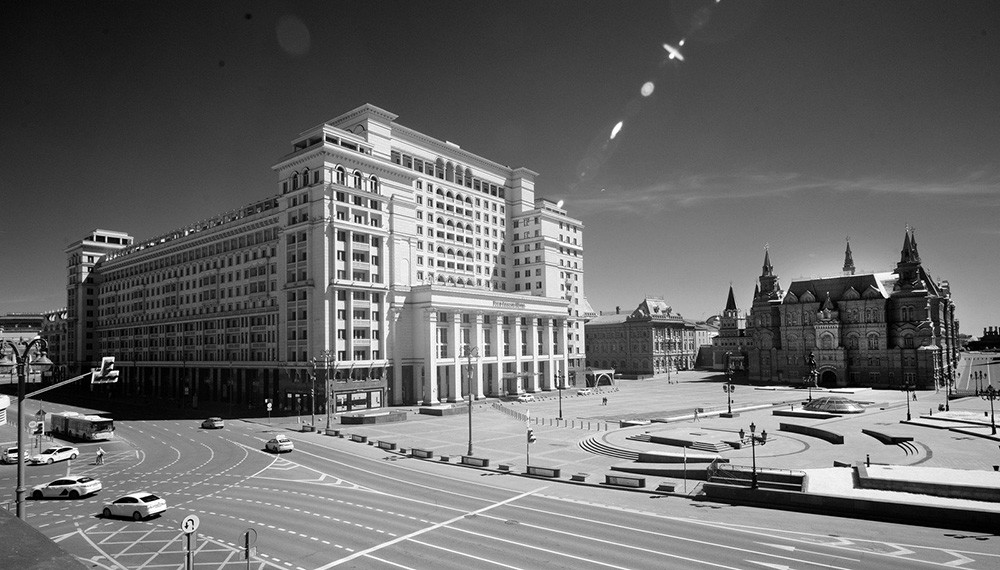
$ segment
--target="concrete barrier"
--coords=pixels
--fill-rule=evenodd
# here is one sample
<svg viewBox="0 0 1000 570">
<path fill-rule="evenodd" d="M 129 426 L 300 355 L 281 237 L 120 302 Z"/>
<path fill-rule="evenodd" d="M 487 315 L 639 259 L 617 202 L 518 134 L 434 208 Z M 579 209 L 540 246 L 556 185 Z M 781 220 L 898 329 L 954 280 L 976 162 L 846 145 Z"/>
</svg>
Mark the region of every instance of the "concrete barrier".
<svg viewBox="0 0 1000 570">
<path fill-rule="evenodd" d="M 590 475 L 591 474 L 585 473 L 578 473 L 571 476 L 571 481 L 584 482 L 585 482 Z"/>
<path fill-rule="evenodd" d="M 827 430 L 811 426 L 805 426 L 781 422 L 779 425 L 779 431 L 784 431 L 793 433 L 797 433 L 826 440 L 831 443 L 839 445 L 844 443 L 844 435 Z"/>
<path fill-rule="evenodd" d="M 478 467 L 489 467 L 489 459 L 485 458 L 481 458 L 472 456 L 463 455 L 460 460 L 460 464 L 467 465 Z"/>
<path fill-rule="evenodd" d="M 425 459 L 429 459 L 433 457 L 433 451 L 424 449 L 412 448 L 410 451 L 410 455 L 413 457 Z"/>
<path fill-rule="evenodd" d="M 896 503 L 862 498 L 834 496 L 769 489 L 750 489 L 744 486 L 708 482 L 701 487 L 708 500 L 783 510 L 813 512 L 825 515 L 884 521 L 909 525 L 918 525 L 969 531 L 995 533 L 1000 532 L 1000 512 L 966 509 L 927 504 Z"/>
<path fill-rule="evenodd" d="M 542 477 L 555 478 L 560 477 L 560 468 L 553 468 L 528 465 L 527 468 L 527 472 L 529 475 Z"/>
<path fill-rule="evenodd" d="M 635 488 L 645 488 L 645 477 L 626 476 L 607 474 L 605 477 L 605 484 L 608 485 Z"/>
<path fill-rule="evenodd" d="M 368 441 L 368 437 L 364 435 L 356 434 L 352 434 L 351 437 L 351 441 L 361 443 L 367 443 Z"/>
<path fill-rule="evenodd" d="M 395 442 L 391 442 L 379 440 L 376 445 L 381 449 L 391 450 L 395 450 L 397 446 Z"/>
<path fill-rule="evenodd" d="M 512 465 L 508 464 L 498 464 L 498 469 L 503 472 L 509 472 L 512 467 Z"/>
<path fill-rule="evenodd" d="M 656 491 L 665 492 L 675 492 L 676 484 L 672 482 L 661 482 L 657 487 Z"/>
</svg>

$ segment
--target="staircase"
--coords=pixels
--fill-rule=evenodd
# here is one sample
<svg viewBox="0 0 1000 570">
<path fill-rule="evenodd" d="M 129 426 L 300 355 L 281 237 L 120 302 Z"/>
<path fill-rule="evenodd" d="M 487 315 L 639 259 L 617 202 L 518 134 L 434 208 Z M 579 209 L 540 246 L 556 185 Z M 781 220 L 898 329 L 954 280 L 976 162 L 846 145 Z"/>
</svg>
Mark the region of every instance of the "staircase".
<svg viewBox="0 0 1000 570">
<path fill-rule="evenodd" d="M 597 436 L 592 436 L 581 441 L 579 445 L 583 449 L 588 452 L 596 454 L 634 461 L 638 461 L 638 452 L 628 450 L 615 447 L 607 444 L 599 440 Z"/>
</svg>

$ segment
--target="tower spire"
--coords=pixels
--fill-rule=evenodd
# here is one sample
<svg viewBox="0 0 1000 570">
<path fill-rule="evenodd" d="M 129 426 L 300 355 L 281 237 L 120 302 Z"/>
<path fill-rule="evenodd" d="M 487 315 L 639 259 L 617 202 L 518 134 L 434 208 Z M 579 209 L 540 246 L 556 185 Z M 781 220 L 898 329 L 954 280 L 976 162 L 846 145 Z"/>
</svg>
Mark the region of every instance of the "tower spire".
<svg viewBox="0 0 1000 570">
<path fill-rule="evenodd" d="M 731 284 L 730 284 L 727 302 L 725 309 L 727 311 L 738 311 L 735 300 L 733 289 Z"/>
<path fill-rule="evenodd" d="M 769 256 L 769 244 L 765 243 L 765 255 L 764 262 L 762 270 L 762 276 L 769 276 L 773 275 L 773 268 L 770 261 Z"/>
<path fill-rule="evenodd" d="M 846 244 L 845 259 L 843 269 L 844 275 L 854 275 L 856 270 L 854 265 L 851 247 L 850 248 L 849 236 L 846 237 Z"/>
</svg>

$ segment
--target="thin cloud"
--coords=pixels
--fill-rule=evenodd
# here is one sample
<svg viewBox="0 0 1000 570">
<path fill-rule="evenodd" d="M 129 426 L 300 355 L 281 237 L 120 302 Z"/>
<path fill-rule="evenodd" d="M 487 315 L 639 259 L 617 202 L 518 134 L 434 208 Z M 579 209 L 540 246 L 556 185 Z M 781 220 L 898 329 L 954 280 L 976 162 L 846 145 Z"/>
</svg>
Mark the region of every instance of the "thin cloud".
<svg viewBox="0 0 1000 570">
<path fill-rule="evenodd" d="M 576 209 L 583 212 L 609 211 L 638 216 L 659 214 L 664 211 L 698 207 L 713 202 L 784 198 L 799 194 L 819 191 L 824 192 L 857 193 L 871 195 L 893 195 L 927 199 L 946 198 L 974 201 L 980 206 L 993 207 L 1000 206 L 1000 177 L 983 172 L 976 172 L 964 178 L 950 181 L 918 181 L 873 177 L 850 179 L 819 178 L 792 173 L 691 175 L 642 187 L 603 190 L 595 195 L 573 199 Z"/>
</svg>

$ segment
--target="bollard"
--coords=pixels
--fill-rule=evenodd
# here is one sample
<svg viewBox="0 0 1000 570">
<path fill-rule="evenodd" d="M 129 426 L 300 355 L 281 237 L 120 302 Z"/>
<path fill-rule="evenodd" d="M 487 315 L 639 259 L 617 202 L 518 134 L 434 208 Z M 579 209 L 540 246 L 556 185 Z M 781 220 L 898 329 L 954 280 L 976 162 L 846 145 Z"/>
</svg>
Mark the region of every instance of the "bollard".
<svg viewBox="0 0 1000 570">
<path fill-rule="evenodd" d="M 870 467 L 870 455 L 868 454 L 866 454 L 866 467 Z"/>
</svg>

